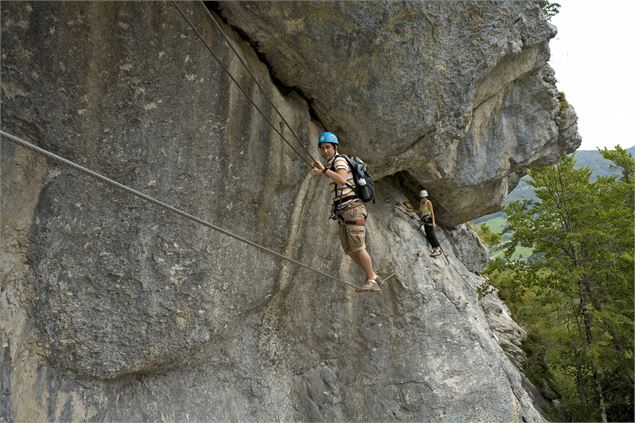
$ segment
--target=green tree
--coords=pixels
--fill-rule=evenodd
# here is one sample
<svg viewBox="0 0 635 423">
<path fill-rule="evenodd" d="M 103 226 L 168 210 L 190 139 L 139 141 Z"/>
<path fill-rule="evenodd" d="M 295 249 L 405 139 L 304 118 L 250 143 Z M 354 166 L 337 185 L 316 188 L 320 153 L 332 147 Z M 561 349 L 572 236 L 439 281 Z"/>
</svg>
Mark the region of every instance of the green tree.
<svg viewBox="0 0 635 423">
<path fill-rule="evenodd" d="M 527 374 L 545 381 L 560 393 L 562 406 L 554 418 L 576 420 L 600 419 L 604 421 L 631 420 L 633 408 L 633 243 L 635 238 L 633 223 L 633 159 L 619 147 L 601 153 L 623 170 L 623 178 L 601 177 L 591 181 L 589 168 L 575 169 L 573 157 L 565 157 L 557 165 L 530 172 L 538 201 L 513 202 L 506 210 L 512 238 L 506 250 L 506 260 L 490 265 L 488 272 L 490 279 L 507 302 L 519 323 L 524 324 L 530 335 L 526 346 L 530 351 Z M 533 247 L 535 252 L 530 262 L 510 260 L 517 246 Z"/>
<path fill-rule="evenodd" d="M 626 150 L 622 148 L 618 145 L 613 150 L 609 150 L 606 148 L 599 150 L 603 157 L 608 160 L 612 161 L 614 164 L 611 166 L 618 168 L 622 171 L 622 178 L 627 184 L 633 181 L 633 174 L 635 170 L 633 159 Z"/>
<path fill-rule="evenodd" d="M 559 13 L 559 8 L 560 10 L 561 5 L 555 2 L 551 2 L 547 0 L 540 0 L 539 5 L 544 14 L 546 18 L 550 21 L 552 17 Z"/>
<path fill-rule="evenodd" d="M 502 235 L 495 232 L 491 230 L 491 229 L 487 223 L 483 223 L 478 226 L 477 233 L 480 239 L 490 248 L 499 244 L 502 238 Z"/>
</svg>

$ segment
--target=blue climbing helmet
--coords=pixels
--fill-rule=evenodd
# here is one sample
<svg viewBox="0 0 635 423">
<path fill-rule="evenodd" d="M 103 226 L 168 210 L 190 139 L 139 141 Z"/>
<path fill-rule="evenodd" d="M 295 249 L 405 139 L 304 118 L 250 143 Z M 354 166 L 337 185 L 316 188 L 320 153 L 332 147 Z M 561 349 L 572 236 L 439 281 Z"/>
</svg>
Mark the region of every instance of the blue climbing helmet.
<svg viewBox="0 0 635 423">
<path fill-rule="evenodd" d="M 334 133 L 330 132 L 325 132 L 321 133 L 318 141 L 318 145 L 322 144 L 323 143 L 330 143 L 335 145 L 339 144 L 337 136 Z"/>
</svg>

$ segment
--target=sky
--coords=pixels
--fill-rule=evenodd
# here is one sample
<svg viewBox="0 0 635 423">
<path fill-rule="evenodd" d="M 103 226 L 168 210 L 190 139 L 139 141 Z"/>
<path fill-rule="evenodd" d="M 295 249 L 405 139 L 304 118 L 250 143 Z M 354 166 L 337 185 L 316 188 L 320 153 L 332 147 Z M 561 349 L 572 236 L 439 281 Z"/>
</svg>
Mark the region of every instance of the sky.
<svg viewBox="0 0 635 423">
<path fill-rule="evenodd" d="M 568 101 L 574 108 L 578 116 L 578 129 L 583 141 L 578 150 L 594 150 L 598 147 L 612 148 L 617 144 L 625 148 L 635 146 L 635 0 L 551 0 L 560 4 L 560 12 L 550 20 L 558 29 L 558 35 L 550 41 L 551 56 L 550 63 L 556 74 L 558 90 L 564 92 Z"/>
</svg>

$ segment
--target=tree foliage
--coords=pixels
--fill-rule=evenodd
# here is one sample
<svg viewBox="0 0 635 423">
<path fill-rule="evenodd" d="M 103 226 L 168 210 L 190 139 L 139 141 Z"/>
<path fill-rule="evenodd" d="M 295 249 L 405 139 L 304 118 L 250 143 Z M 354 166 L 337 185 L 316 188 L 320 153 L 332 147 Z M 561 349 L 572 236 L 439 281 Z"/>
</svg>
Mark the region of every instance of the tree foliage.
<svg viewBox="0 0 635 423">
<path fill-rule="evenodd" d="M 557 165 L 530 172 L 537 199 L 511 203 L 506 210 L 511 240 L 506 249 L 506 257 L 490 264 L 487 272 L 492 284 L 496 286 L 514 314 L 515 319 L 526 328 L 529 335 L 525 345 L 528 356 L 527 374 L 557 406 L 546 411 L 553 420 L 590 421 L 631 421 L 633 417 L 633 325 L 634 208 L 633 158 L 618 146 L 613 150 L 602 150 L 601 154 L 622 170 L 622 177 L 599 177 L 593 181 L 588 168 L 575 169 L 573 157 L 565 157 Z M 514 261 L 510 257 L 517 246 L 533 247 L 535 253 L 530 260 Z"/>
<path fill-rule="evenodd" d="M 491 230 L 488 224 L 484 223 L 478 226 L 477 233 L 480 239 L 489 247 L 495 246 L 499 244 L 502 239 L 502 235 Z"/>
<path fill-rule="evenodd" d="M 546 0 L 540 0 L 539 5 L 540 6 L 542 11 L 548 20 L 550 21 L 552 17 L 559 13 L 559 10 L 561 6 L 559 3 L 553 2 Z"/>
</svg>

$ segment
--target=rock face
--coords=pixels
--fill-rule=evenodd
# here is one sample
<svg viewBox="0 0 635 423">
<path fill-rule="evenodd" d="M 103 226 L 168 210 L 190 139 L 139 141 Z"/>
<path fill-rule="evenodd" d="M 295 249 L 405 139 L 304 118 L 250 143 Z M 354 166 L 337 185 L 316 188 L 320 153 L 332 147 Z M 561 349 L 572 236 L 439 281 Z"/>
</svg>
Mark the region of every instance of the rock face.
<svg viewBox="0 0 635 423">
<path fill-rule="evenodd" d="M 0 347 L 0 421 L 419 420 L 542 421 L 522 385 L 522 376 L 496 340 L 475 289 L 482 283 L 478 243 L 466 227 L 439 233 L 447 257 L 430 258 L 425 238 L 393 205 L 412 195 L 396 172 L 434 191 L 440 222 L 460 222 L 497 203 L 495 197 L 469 205 L 471 194 L 505 190 L 509 176 L 536 162 L 547 162 L 576 143 L 575 116 L 552 102 L 556 91 L 546 61 L 547 41 L 554 32 L 531 3 L 485 3 L 424 3 L 420 4 L 330 3 L 222 3 L 220 12 L 240 33 L 222 25 L 272 102 L 310 149 L 323 127 L 340 130 L 348 150 L 364 156 L 379 176 L 377 202 L 370 205 L 368 246 L 380 274 L 397 273 L 380 294 L 357 296 L 347 287 L 168 212 L 2 140 Z M 324 178 L 314 177 L 229 78 L 174 6 L 166 3 L 39 2 L 2 2 L 2 129 L 10 132 L 197 216 L 339 278 L 357 283 L 364 278 L 338 247 L 336 225 L 327 219 L 330 198 Z M 210 47 L 283 136 L 293 139 L 207 16 L 202 4 L 176 3 Z M 322 41 L 320 25 L 332 26 L 350 20 L 343 34 Z M 281 49 L 269 35 L 261 38 L 266 23 Z M 391 143 L 377 141 L 391 134 Z"/>
<path fill-rule="evenodd" d="M 352 150 L 362 154 L 375 153 L 368 160 L 381 176 L 405 170 L 417 178 L 445 212 L 438 219 L 443 223 L 455 225 L 495 211 L 529 166 L 551 163 L 580 144 L 573 110 L 568 106 L 561 109 L 552 70 L 547 64 L 549 53 L 548 42 L 555 34 L 555 28 L 546 21 L 537 2 L 492 1 L 484 2 L 380 2 L 355 4 L 344 2 L 220 2 L 220 12 L 230 23 L 246 33 L 271 66 L 278 79 L 302 92 L 324 125 L 342 134 Z"/>
<path fill-rule="evenodd" d="M 449 231 L 449 235 L 451 239 L 455 254 L 462 262 L 468 270 L 477 274 L 483 271 L 488 260 L 488 253 L 487 248 L 479 238 L 475 231 L 469 225 L 462 224 Z"/>
<path fill-rule="evenodd" d="M 507 307 L 500 299 L 495 290 L 489 290 L 482 295 L 481 302 L 482 307 L 487 317 L 490 328 L 496 336 L 500 345 L 517 367 L 521 368 L 524 366 L 526 355 L 522 349 L 522 341 L 526 338 L 527 334 L 511 317 L 511 313 Z"/>
</svg>

